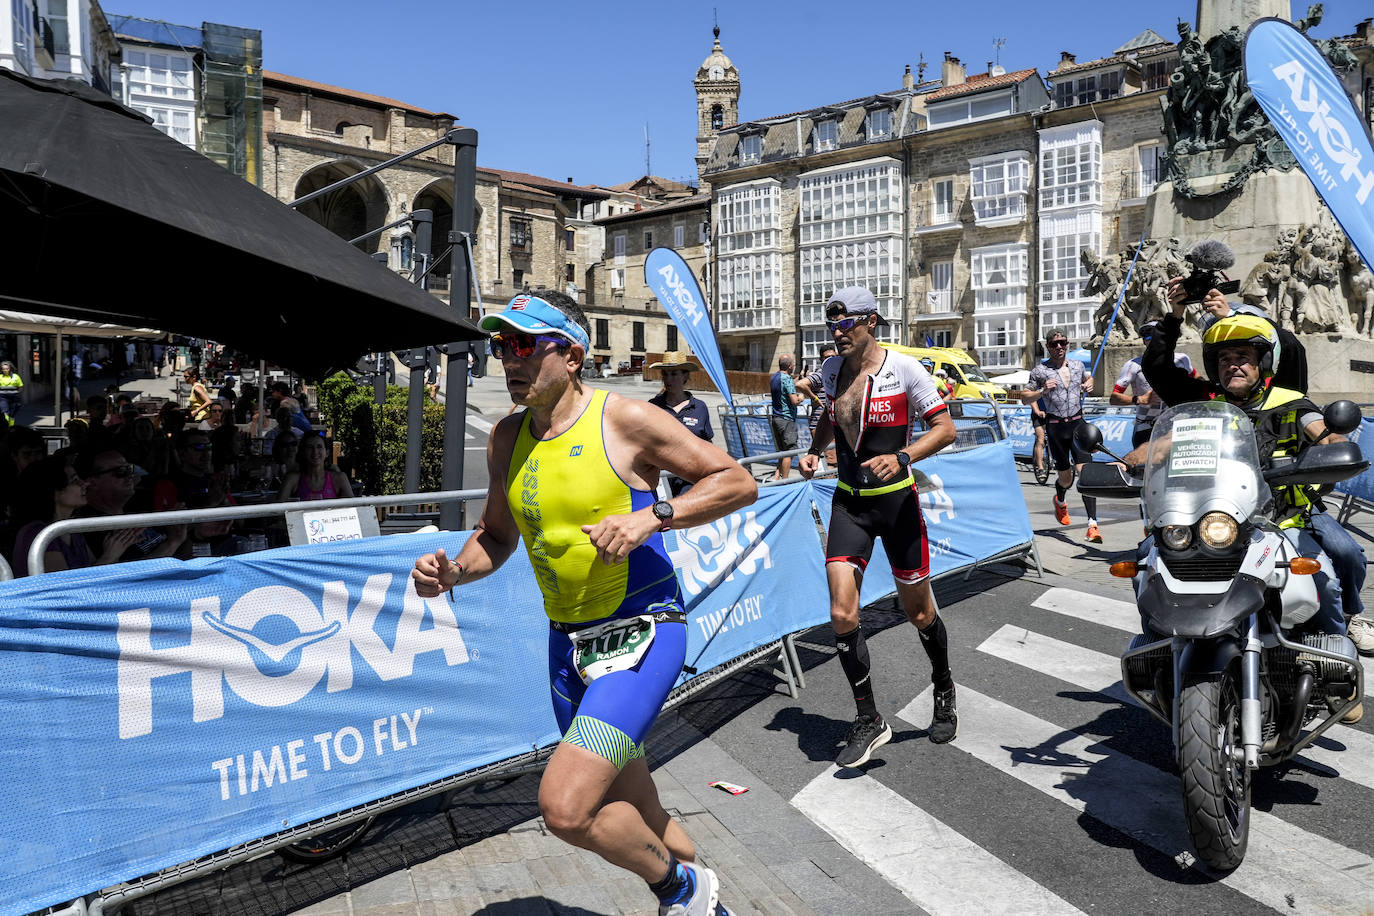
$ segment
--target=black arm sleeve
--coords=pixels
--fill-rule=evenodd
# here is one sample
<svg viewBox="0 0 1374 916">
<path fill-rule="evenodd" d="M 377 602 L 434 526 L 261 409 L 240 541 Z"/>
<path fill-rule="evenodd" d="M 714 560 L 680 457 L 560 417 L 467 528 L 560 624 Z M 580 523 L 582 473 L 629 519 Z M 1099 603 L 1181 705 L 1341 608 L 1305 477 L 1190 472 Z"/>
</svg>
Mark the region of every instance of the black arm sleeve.
<svg viewBox="0 0 1374 916">
<path fill-rule="evenodd" d="M 1142 368 L 1146 379 L 1165 404 L 1171 406 L 1182 403 L 1209 399 L 1218 389 L 1209 381 L 1191 376 L 1188 371 L 1174 363 L 1176 344 L 1181 332 L 1181 320 L 1171 314 L 1163 317 L 1142 358 Z"/>
</svg>

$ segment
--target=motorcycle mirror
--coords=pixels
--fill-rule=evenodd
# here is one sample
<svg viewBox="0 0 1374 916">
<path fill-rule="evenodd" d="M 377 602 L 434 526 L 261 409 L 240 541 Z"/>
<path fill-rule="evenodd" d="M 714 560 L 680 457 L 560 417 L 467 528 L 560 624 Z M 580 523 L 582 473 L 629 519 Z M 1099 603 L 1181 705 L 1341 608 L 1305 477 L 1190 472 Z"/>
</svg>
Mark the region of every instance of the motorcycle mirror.
<svg viewBox="0 0 1374 916">
<path fill-rule="evenodd" d="M 1091 454 L 1100 449 L 1103 443 L 1103 436 L 1101 430 L 1095 425 L 1089 422 L 1079 423 L 1074 433 L 1075 445 L 1083 452 Z"/>
<path fill-rule="evenodd" d="M 1352 400 L 1342 399 L 1329 403 L 1323 411 L 1324 422 L 1327 429 L 1334 433 L 1346 435 L 1358 428 L 1363 418 L 1358 407 Z"/>
</svg>

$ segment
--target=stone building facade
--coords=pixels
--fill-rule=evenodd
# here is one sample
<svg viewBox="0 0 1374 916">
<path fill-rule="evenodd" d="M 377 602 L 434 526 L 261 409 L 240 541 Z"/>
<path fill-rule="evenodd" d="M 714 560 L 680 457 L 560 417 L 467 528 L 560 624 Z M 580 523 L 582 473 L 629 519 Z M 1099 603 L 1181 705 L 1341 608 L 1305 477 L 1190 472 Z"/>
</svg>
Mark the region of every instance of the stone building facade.
<svg viewBox="0 0 1374 916">
<path fill-rule="evenodd" d="M 407 103 L 277 73 L 264 73 L 264 190 L 287 202 L 443 137 L 456 124 L 453 115 L 418 108 Z M 614 196 L 609 192 L 519 172 L 478 167 L 475 200 L 473 258 L 481 298 L 473 300 L 473 318 L 483 309 L 500 308 L 510 297 L 525 289 L 554 288 L 584 300 L 602 256 L 601 230 L 593 223 L 596 207 Z M 428 286 L 442 297 L 448 294 L 452 256 L 443 257 L 452 221 L 454 147 L 443 145 L 302 206 L 299 210 L 350 241 L 399 220 L 414 210 L 429 209 L 434 213 L 432 252 L 437 261 L 429 272 Z M 365 252 L 386 254 L 388 266 L 410 278 L 420 268 L 411 224 L 405 223 L 355 243 Z"/>
<path fill-rule="evenodd" d="M 701 76 L 712 60 L 729 61 L 718 42 L 697 77 L 701 186 L 710 191 L 714 246 L 709 267 L 714 287 L 713 315 L 727 368 L 760 370 L 772 365 L 778 353 L 794 351 L 806 362 L 828 338 L 819 309 L 830 289 L 856 282 L 872 287 L 890 324 L 881 333 L 894 342 L 968 348 L 992 374 L 1027 366 L 1042 356 L 1041 331 L 1061 326 L 1076 343 L 1090 339 L 1100 298 L 1082 293 L 1089 274 L 1080 255 L 1086 249 L 1101 255 L 1135 245 L 1145 232 L 1145 203 L 1162 176 L 1162 103 L 1179 56 L 1174 43 L 1148 29 L 1105 57 L 1080 63 L 1069 51 L 1043 78 L 1035 69 L 1007 72 L 990 61 L 985 73 L 966 74 L 963 63 L 946 52 L 938 81 L 913 80 L 908 69 L 901 90 L 716 129 L 700 119 L 720 93 Z M 1368 121 L 1374 104 L 1369 20 L 1343 40 L 1362 64 L 1343 80 Z"/>
<path fill-rule="evenodd" d="M 640 368 L 648 354 L 689 348 L 646 283 L 644 268 L 646 256 L 656 247 L 669 247 L 682 256 L 701 285 L 705 296 L 710 300 L 707 266 L 710 247 L 709 194 L 697 194 L 602 218 L 596 222 L 605 235 L 605 260 L 597 278 L 592 303 L 584 309 L 592 323 L 592 357 L 600 364 L 608 363 L 616 371 L 625 363 L 630 368 Z"/>
</svg>

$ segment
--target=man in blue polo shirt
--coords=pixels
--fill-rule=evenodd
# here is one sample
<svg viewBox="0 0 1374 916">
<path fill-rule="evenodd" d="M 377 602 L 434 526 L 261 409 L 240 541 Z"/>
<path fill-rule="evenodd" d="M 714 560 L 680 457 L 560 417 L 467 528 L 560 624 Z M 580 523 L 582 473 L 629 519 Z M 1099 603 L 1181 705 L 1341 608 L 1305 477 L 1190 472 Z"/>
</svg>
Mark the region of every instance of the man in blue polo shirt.
<svg viewBox="0 0 1374 916">
<path fill-rule="evenodd" d="M 770 391 L 772 402 L 771 426 L 777 451 L 796 450 L 798 441 L 797 421 L 797 406 L 801 400 L 791 373 L 795 364 L 791 354 L 782 354 L 778 359 L 779 370 L 773 374 L 770 380 Z M 792 460 L 791 455 L 779 459 L 773 480 L 785 479 L 790 475 Z"/>
</svg>

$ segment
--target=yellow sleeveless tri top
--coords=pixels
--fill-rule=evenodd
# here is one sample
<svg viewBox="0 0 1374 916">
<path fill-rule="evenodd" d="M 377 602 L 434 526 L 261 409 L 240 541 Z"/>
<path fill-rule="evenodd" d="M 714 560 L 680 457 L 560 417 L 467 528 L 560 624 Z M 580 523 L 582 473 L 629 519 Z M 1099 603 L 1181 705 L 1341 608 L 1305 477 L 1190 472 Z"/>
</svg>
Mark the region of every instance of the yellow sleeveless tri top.
<svg viewBox="0 0 1374 916">
<path fill-rule="evenodd" d="M 602 562 L 581 525 L 594 525 L 607 515 L 628 513 L 652 505 L 655 494 L 629 486 L 612 467 L 604 446 L 603 425 L 607 391 L 593 389 L 591 401 L 570 428 L 552 439 L 539 440 L 531 436 L 529 411 L 523 415 L 507 474 L 506 495 L 544 599 L 546 615 L 553 621 L 579 623 L 644 613 L 649 605 L 678 599 L 677 579 L 659 532 L 633 551 L 625 563 L 609 566 Z"/>
</svg>

